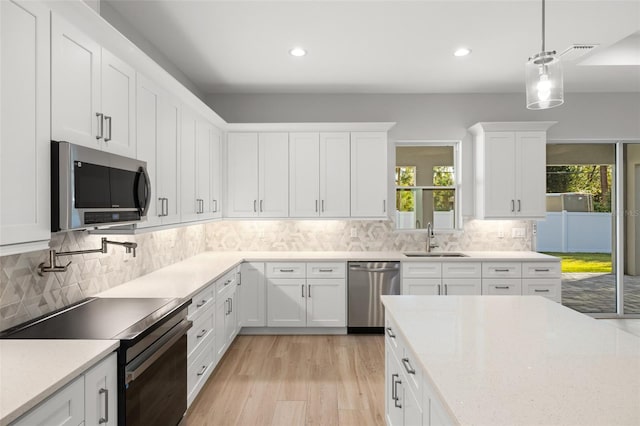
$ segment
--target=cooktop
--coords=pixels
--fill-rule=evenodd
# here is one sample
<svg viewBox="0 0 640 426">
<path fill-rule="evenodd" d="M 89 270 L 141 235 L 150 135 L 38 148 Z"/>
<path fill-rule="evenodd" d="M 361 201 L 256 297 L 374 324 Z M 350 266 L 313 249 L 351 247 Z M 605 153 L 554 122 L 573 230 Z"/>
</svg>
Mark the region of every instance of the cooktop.
<svg viewBox="0 0 640 426">
<path fill-rule="evenodd" d="M 0 338 L 23 339 L 103 339 L 124 340 L 133 339 L 159 321 L 179 308 L 186 306 L 190 302 L 178 299 L 158 298 L 89 298 L 71 306 L 4 331 L 0 334 Z"/>
</svg>

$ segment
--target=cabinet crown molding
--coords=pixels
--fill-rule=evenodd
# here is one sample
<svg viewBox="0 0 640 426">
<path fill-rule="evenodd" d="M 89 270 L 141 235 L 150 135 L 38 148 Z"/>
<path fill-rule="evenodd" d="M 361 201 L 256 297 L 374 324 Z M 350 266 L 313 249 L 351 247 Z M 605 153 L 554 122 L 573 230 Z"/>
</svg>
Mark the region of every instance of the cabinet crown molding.
<svg viewBox="0 0 640 426">
<path fill-rule="evenodd" d="M 557 121 L 533 121 L 529 122 L 478 122 L 467 129 L 473 135 L 478 135 L 487 132 L 512 131 L 546 131 L 553 125 L 557 124 Z"/>
<path fill-rule="evenodd" d="M 230 123 L 225 126 L 225 130 L 229 132 L 351 132 L 366 131 L 375 132 L 379 131 L 386 132 L 395 126 L 397 122 L 368 122 L 350 123 L 346 122 L 342 123 L 323 123 L 319 122 L 317 123 Z"/>
</svg>

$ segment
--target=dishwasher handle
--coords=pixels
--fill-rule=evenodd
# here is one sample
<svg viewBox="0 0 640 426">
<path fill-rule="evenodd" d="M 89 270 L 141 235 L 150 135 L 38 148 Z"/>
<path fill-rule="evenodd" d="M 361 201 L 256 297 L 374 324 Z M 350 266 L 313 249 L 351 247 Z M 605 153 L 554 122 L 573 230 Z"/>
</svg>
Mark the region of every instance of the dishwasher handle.
<svg viewBox="0 0 640 426">
<path fill-rule="evenodd" d="M 351 271 L 355 271 L 376 272 L 388 272 L 397 271 L 400 269 L 398 268 L 370 268 L 355 266 L 349 266 L 349 270 Z"/>
</svg>

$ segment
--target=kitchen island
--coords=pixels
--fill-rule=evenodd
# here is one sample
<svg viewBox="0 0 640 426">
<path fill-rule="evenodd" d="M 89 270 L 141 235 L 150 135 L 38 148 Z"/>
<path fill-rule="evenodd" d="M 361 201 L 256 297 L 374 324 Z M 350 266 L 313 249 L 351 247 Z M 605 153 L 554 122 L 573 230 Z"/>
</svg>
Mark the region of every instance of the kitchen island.
<svg viewBox="0 0 640 426">
<path fill-rule="evenodd" d="M 540 297 L 496 296 L 435 297 L 431 296 L 382 296 L 387 319 L 386 347 L 386 415 L 388 424 L 533 425 L 640 425 L 640 338 Z"/>
</svg>

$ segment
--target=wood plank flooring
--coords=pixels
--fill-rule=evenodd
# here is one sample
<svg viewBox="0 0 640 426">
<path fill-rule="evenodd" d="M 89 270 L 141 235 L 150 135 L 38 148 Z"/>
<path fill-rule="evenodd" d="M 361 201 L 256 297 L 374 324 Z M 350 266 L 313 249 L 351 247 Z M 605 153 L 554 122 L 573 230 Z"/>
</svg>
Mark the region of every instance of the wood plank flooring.
<svg viewBox="0 0 640 426">
<path fill-rule="evenodd" d="M 384 425 L 384 336 L 348 335 L 344 336 L 238 336 L 187 413 L 186 426 L 215 425 Z"/>
</svg>

